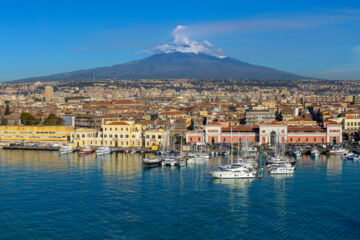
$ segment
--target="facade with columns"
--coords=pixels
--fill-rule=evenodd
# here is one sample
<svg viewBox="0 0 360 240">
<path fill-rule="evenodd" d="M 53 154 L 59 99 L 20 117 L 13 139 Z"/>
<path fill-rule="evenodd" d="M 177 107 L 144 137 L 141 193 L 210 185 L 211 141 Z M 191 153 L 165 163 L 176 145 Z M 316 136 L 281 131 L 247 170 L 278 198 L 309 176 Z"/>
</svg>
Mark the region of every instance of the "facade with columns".
<svg viewBox="0 0 360 240">
<path fill-rule="evenodd" d="M 250 143 L 273 145 L 280 142 L 282 144 L 325 144 L 342 143 L 342 125 L 334 122 L 325 122 L 324 127 L 316 126 L 293 125 L 289 126 L 283 122 L 274 121 L 272 122 L 253 126 L 243 125 L 231 127 L 228 125 L 214 123 L 206 125 L 203 130 L 192 131 L 186 133 L 186 142 L 192 144 L 200 143 L 201 144 L 232 144 L 239 144 L 246 141 Z"/>
</svg>

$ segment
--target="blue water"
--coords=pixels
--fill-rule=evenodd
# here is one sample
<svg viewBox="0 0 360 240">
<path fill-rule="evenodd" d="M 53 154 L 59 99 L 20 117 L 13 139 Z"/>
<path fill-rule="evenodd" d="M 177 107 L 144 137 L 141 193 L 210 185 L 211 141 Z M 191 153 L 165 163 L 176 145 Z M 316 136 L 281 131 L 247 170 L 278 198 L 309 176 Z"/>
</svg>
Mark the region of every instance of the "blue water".
<svg viewBox="0 0 360 240">
<path fill-rule="evenodd" d="M 208 170 L 225 160 L 218 158 L 212 159 L 205 165 L 193 167 L 175 168 L 156 168 L 148 170 L 143 170 L 141 155 L 119 154 L 97 158 L 93 156 L 79 157 L 75 154 L 67 157 L 61 157 L 55 152 L 0 150 L 0 239 L 360 239 L 360 162 L 343 161 L 334 157 L 311 160 L 308 156 L 298 161 L 296 171 L 293 176 L 274 178 L 266 175 L 263 179 L 213 181 L 208 174 Z"/>
</svg>

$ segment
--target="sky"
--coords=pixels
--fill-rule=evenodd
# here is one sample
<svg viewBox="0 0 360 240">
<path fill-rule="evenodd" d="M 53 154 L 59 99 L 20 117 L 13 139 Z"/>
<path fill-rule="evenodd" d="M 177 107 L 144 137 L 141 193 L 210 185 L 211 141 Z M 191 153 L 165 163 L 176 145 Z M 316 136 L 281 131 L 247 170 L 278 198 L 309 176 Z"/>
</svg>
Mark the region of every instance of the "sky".
<svg viewBox="0 0 360 240">
<path fill-rule="evenodd" d="M 0 81 L 12 80 L 117 64 L 143 58 L 156 53 L 177 51 L 186 52 L 201 52 L 220 57 L 232 57 L 250 63 L 274 68 L 305 76 L 328 79 L 351 80 L 360 80 L 360 0 L 304 0 L 280 1 L 274 0 L 244 1 L 240 0 L 204 1 L 155 1 L 128 0 L 76 1 L 36 1 L 0 0 Z"/>
</svg>

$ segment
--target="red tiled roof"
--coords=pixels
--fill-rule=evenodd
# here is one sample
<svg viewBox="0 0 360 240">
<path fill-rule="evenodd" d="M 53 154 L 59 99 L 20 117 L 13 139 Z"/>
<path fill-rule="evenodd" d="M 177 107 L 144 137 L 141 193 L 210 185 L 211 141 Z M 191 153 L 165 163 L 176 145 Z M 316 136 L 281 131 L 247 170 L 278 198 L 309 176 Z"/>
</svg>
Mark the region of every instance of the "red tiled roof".
<svg viewBox="0 0 360 240">
<path fill-rule="evenodd" d="M 118 104 L 124 104 L 122 105 L 131 104 L 136 104 L 136 102 L 132 100 L 128 99 L 120 99 L 122 100 L 117 100 L 113 103 Z"/>
<path fill-rule="evenodd" d="M 288 132 L 291 131 L 299 131 L 297 132 L 306 131 L 325 131 L 325 129 L 318 126 L 302 126 L 296 125 L 298 126 L 288 126 Z"/>
<path fill-rule="evenodd" d="M 118 121 L 116 122 L 112 122 L 106 125 L 129 125 L 129 124 L 125 122 Z"/>
</svg>

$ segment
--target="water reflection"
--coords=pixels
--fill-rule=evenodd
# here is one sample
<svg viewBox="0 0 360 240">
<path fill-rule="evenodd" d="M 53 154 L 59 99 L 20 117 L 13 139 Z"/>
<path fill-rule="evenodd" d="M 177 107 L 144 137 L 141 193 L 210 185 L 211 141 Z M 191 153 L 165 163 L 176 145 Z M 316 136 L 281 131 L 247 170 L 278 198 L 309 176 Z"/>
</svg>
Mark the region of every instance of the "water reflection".
<svg viewBox="0 0 360 240">
<path fill-rule="evenodd" d="M 340 158 L 340 156 L 331 156 L 327 158 L 327 165 L 326 163 L 327 171 L 327 175 L 337 175 L 342 174 L 343 165 L 343 161 Z"/>
<path fill-rule="evenodd" d="M 254 182 L 254 179 L 252 178 L 248 179 L 215 179 L 211 180 L 212 183 L 225 185 L 231 188 L 238 189 L 247 189 L 250 185 L 253 180 Z"/>
</svg>

